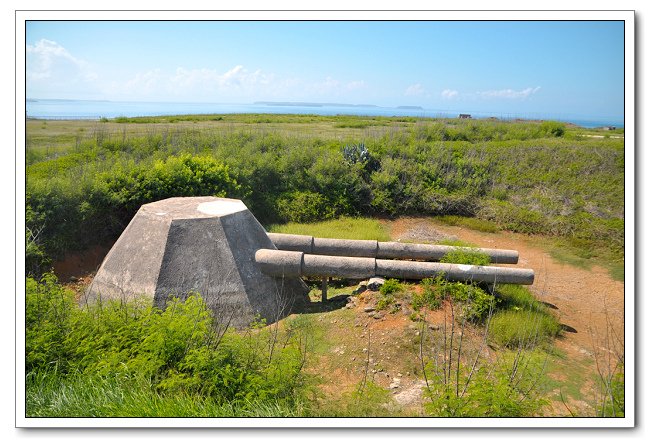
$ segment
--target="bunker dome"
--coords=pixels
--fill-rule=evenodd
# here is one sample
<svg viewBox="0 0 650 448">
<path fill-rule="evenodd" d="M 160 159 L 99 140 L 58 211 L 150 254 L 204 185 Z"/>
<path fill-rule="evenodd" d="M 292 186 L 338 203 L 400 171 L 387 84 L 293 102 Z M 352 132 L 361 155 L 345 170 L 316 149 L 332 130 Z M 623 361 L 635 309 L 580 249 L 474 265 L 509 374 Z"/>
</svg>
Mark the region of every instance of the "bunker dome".
<svg viewBox="0 0 650 448">
<path fill-rule="evenodd" d="M 217 319 L 228 322 L 235 327 L 245 327 L 258 316 L 271 323 L 288 315 L 292 307 L 306 301 L 308 288 L 299 278 L 270 277 L 264 274 L 255 262 L 255 252 L 260 249 L 276 249 L 263 228 L 242 201 L 215 197 L 177 197 L 146 204 L 141 207 L 105 258 L 85 296 L 86 301 L 109 300 L 132 300 L 142 297 L 152 300 L 155 306 L 163 308 L 172 297 L 183 299 L 196 292 L 200 294 Z"/>
</svg>

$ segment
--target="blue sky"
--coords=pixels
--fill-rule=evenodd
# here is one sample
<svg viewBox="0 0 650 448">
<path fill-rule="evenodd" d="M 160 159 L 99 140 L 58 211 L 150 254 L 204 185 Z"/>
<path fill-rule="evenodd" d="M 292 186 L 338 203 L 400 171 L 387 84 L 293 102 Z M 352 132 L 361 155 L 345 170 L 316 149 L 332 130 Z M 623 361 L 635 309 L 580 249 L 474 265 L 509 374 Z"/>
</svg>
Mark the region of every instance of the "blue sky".
<svg viewBox="0 0 650 448">
<path fill-rule="evenodd" d="M 28 22 L 26 31 L 27 97 L 108 100 L 248 103 L 256 101 L 290 101 L 359 103 L 383 106 L 417 105 L 427 109 L 505 114 L 572 116 L 590 118 L 623 118 L 624 75 L 623 22 L 522 21 L 374 22 L 101 22 L 42 22 Z"/>
</svg>

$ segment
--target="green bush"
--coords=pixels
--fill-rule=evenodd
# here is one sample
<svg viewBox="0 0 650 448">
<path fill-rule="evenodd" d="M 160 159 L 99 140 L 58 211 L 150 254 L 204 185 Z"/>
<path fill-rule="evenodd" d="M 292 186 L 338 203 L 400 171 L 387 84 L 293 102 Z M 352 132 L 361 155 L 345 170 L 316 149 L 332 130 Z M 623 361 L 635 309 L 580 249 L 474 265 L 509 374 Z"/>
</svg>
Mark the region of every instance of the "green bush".
<svg viewBox="0 0 650 448">
<path fill-rule="evenodd" d="M 557 320 L 550 315 L 523 309 L 517 310 L 505 310 L 497 312 L 492 318 L 490 322 L 489 331 L 491 340 L 502 346 L 510 348 L 516 348 L 521 347 L 529 349 L 554 337 L 560 333 L 561 328 Z"/>
<path fill-rule="evenodd" d="M 490 256 L 475 249 L 467 248 L 460 248 L 446 253 L 439 261 L 443 263 L 452 263 L 470 265 L 474 265 L 485 266 L 490 264 Z"/>
<path fill-rule="evenodd" d="M 379 291 L 382 295 L 387 296 L 394 294 L 403 290 L 404 288 L 402 284 L 396 279 L 388 279 L 380 286 Z"/>
<path fill-rule="evenodd" d="M 564 136 L 566 130 L 566 126 L 562 123 L 554 121 L 545 121 L 540 125 L 540 129 L 544 134 L 556 137 L 560 137 Z"/>
<path fill-rule="evenodd" d="M 549 312 L 547 307 L 536 299 L 529 290 L 519 285 L 498 285 L 495 290 L 495 294 L 499 299 L 501 309 L 496 312 L 490 321 L 489 332 L 491 340 L 502 346 L 510 348 L 531 348 L 545 342 L 558 335 L 561 331 L 561 326 L 556 317 Z"/>
<path fill-rule="evenodd" d="M 477 285 L 451 281 L 448 281 L 441 275 L 431 279 L 427 279 L 423 282 L 424 292 L 415 298 L 413 306 L 416 310 L 425 305 L 429 306 L 432 309 L 439 307 L 444 300 L 448 300 L 453 304 L 461 304 L 461 317 L 470 321 L 477 322 L 484 320 L 488 315 L 499 303 L 499 299 L 486 292 Z"/>
<path fill-rule="evenodd" d="M 470 368 L 462 363 L 452 368 L 452 373 L 458 372 L 458 377 L 443 379 L 444 375 L 429 364 L 427 366 L 430 388 L 424 392 L 429 399 L 424 406 L 426 413 L 434 417 L 481 417 L 534 417 L 547 402 L 536 393 L 535 384 L 531 382 L 531 376 L 516 375 L 514 381 L 512 373 L 506 366 L 500 365 L 497 369 L 486 366 L 481 366 L 473 372 L 470 378 Z"/>
<path fill-rule="evenodd" d="M 443 296 L 438 292 L 437 287 L 438 283 L 435 279 L 429 278 L 424 278 L 421 283 L 423 290 L 421 294 L 417 294 L 413 299 L 411 305 L 415 311 L 418 311 L 425 306 L 432 310 L 438 309 L 442 304 Z"/>
<path fill-rule="evenodd" d="M 277 211 L 280 218 L 286 222 L 307 223 L 334 218 L 336 211 L 330 204 L 328 199 L 320 193 L 308 192 L 294 192 L 281 196 L 277 203 Z"/>
<path fill-rule="evenodd" d="M 264 225 L 291 220 L 309 221 L 338 216 L 456 215 L 448 221 L 484 231 L 506 230 L 559 237 L 577 256 L 622 263 L 624 252 L 624 174 L 625 148 L 623 139 L 577 140 L 555 137 L 561 133 L 563 124 L 488 120 L 365 118 L 242 114 L 128 118 L 129 125 L 118 131 L 109 123 L 100 123 L 89 133 L 78 133 L 78 125 L 56 137 L 30 126 L 26 151 L 26 203 L 34 211 L 26 226 L 33 230 L 43 229 L 36 244 L 42 253 L 30 251 L 30 266 L 56 259 L 68 251 L 83 249 L 94 243 L 114 241 L 142 203 L 171 196 L 224 194 L 242 199 Z M 144 123 L 170 123 L 174 121 L 207 122 L 203 127 L 168 126 L 144 129 Z M 372 132 L 346 128 L 342 135 L 337 125 L 358 121 L 373 126 Z M 273 127 L 249 125 L 272 122 Z"/>
<path fill-rule="evenodd" d="M 383 297 L 377 301 L 376 308 L 378 310 L 383 310 L 387 309 L 390 305 L 394 305 L 396 300 L 392 297 Z"/>
<path fill-rule="evenodd" d="M 294 404 L 306 393 L 306 377 L 303 371 L 306 328 L 294 328 L 273 351 L 269 351 L 273 335 L 266 327 L 242 334 L 231 330 L 218 333 L 211 314 L 200 297 L 192 296 L 184 301 L 173 300 L 162 310 L 140 303 L 122 303 L 110 301 L 80 308 L 74 302 L 73 297 L 58 284 L 55 277 L 49 274 L 39 282 L 28 277 L 26 284 L 26 375 L 56 375 L 62 384 L 80 373 L 98 379 L 121 375 L 131 377 L 141 384 L 150 384 L 150 394 L 169 396 L 199 396 L 218 403 L 280 402 Z M 42 410 L 28 408 L 28 414 L 39 414 Z"/>
</svg>

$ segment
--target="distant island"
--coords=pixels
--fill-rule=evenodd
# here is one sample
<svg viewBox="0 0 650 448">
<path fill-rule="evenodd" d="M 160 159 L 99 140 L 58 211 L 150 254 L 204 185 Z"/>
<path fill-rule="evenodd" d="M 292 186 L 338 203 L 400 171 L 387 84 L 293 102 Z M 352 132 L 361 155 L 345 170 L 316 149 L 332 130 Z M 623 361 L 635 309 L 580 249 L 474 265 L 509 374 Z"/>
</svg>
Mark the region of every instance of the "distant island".
<svg viewBox="0 0 650 448">
<path fill-rule="evenodd" d="M 401 109 L 416 110 L 425 110 L 421 107 L 419 106 L 398 106 L 397 109 Z"/>
<path fill-rule="evenodd" d="M 323 103 L 301 102 L 284 102 L 262 101 L 258 101 L 253 104 L 257 105 L 280 106 L 290 106 L 313 107 L 349 107 L 378 108 L 379 106 L 367 104 L 358 104 L 336 103 Z"/>
</svg>

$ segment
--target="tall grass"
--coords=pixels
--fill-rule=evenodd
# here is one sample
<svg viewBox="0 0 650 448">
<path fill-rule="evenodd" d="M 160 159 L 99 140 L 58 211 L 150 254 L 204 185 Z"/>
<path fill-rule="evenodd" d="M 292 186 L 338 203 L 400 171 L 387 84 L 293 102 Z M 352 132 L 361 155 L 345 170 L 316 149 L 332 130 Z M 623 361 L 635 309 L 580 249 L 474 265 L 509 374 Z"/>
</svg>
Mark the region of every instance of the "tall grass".
<svg viewBox="0 0 650 448">
<path fill-rule="evenodd" d="M 297 417 L 304 416 L 304 411 L 300 404 L 269 400 L 229 402 L 218 402 L 211 397 L 199 394 L 177 393 L 163 393 L 157 390 L 151 380 L 134 374 L 115 372 L 103 374 L 78 372 L 63 377 L 55 371 L 40 370 L 29 373 L 26 378 L 26 408 L 28 417 L 201 417 Z"/>
<path fill-rule="evenodd" d="M 190 297 L 183 302 L 172 300 L 163 311 L 145 303 L 127 303 L 109 302 L 79 307 L 52 275 L 47 275 L 39 282 L 28 277 L 26 300 L 26 358 L 27 416 L 193 416 L 241 412 L 245 415 L 279 412 L 283 415 L 297 413 L 310 387 L 308 377 L 302 370 L 310 347 L 310 327 L 299 320 L 292 320 L 281 334 L 259 324 L 244 332 L 234 332 L 208 310 L 199 296 Z"/>
<path fill-rule="evenodd" d="M 524 287 L 516 285 L 499 285 L 494 293 L 501 303 L 500 308 L 491 319 L 489 330 L 492 341 L 507 348 L 515 348 L 520 347 L 531 348 L 549 341 L 561 332 L 561 327 L 556 317 L 552 315 L 546 306 L 540 302 Z"/>
</svg>

